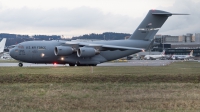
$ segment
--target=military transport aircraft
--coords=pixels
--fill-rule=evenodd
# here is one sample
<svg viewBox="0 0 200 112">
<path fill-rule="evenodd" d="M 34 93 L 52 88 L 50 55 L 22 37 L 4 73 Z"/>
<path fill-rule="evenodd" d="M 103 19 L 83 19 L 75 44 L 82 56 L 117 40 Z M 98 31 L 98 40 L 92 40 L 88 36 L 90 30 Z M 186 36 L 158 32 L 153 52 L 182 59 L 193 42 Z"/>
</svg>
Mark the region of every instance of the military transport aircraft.
<svg viewBox="0 0 200 112">
<path fill-rule="evenodd" d="M 158 31 L 164 23 L 168 18 L 169 16 L 176 15 L 187 15 L 185 14 L 175 14 L 159 10 L 150 10 L 144 19 L 135 31 L 130 37 L 129 39 L 123 40 L 103 41 L 81 42 L 63 41 L 59 40 L 45 41 L 29 41 L 20 43 L 10 50 L 10 53 L 11 57 L 19 61 L 20 61 L 19 66 L 22 67 L 23 65 L 22 61 L 23 62 L 34 63 L 44 63 L 69 64 L 69 66 L 95 66 L 98 64 L 109 61 L 117 59 L 148 49 L 148 48 L 152 43 L 153 38 Z"/>
</svg>

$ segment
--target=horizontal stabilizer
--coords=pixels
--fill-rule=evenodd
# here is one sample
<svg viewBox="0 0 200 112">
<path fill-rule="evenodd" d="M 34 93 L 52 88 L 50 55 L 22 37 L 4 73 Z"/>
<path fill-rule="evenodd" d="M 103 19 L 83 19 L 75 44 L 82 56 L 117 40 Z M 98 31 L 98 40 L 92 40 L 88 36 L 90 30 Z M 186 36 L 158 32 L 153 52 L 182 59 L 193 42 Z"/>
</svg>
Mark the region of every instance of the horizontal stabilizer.
<svg viewBox="0 0 200 112">
<path fill-rule="evenodd" d="M 152 13 L 153 15 L 166 16 L 179 15 L 190 15 L 188 14 L 175 13 L 169 13 L 166 12 L 162 13 Z"/>
</svg>

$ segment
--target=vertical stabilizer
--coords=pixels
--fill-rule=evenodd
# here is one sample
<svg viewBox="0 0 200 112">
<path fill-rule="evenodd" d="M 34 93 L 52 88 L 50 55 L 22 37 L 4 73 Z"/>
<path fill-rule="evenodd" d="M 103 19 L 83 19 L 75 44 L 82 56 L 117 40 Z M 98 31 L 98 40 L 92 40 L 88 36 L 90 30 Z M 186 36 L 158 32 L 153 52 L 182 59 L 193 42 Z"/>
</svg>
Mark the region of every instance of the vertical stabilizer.
<svg viewBox="0 0 200 112">
<path fill-rule="evenodd" d="M 174 15 L 187 15 L 185 14 L 174 14 L 167 12 L 159 10 L 150 10 L 144 19 L 134 32 L 129 39 L 140 40 L 151 40 L 153 39 L 155 35 L 162 26 L 166 20 L 167 20 L 169 16 Z"/>
<path fill-rule="evenodd" d="M 191 56 L 193 56 L 193 50 L 191 50 L 190 55 Z"/>
<path fill-rule="evenodd" d="M 165 55 L 165 50 L 163 50 L 163 53 L 162 51 L 161 55 Z"/>
<path fill-rule="evenodd" d="M 4 37 L 0 43 L 0 53 L 4 51 L 5 44 L 6 42 L 6 37 L 5 39 Z"/>
</svg>

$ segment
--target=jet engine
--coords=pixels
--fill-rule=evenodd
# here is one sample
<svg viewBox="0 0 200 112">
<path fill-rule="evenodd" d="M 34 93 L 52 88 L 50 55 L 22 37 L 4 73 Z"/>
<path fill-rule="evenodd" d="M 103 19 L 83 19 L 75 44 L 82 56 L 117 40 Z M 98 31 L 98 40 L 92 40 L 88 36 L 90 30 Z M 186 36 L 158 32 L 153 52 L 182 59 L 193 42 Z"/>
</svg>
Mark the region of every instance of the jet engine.
<svg viewBox="0 0 200 112">
<path fill-rule="evenodd" d="M 74 50 L 72 47 L 68 46 L 56 46 L 54 50 L 55 55 L 58 56 L 66 56 L 71 54 L 75 51 Z"/>
<path fill-rule="evenodd" d="M 77 56 L 80 57 L 89 57 L 96 56 L 94 55 L 101 53 L 99 51 L 93 48 L 89 47 L 80 47 L 77 52 Z"/>
</svg>

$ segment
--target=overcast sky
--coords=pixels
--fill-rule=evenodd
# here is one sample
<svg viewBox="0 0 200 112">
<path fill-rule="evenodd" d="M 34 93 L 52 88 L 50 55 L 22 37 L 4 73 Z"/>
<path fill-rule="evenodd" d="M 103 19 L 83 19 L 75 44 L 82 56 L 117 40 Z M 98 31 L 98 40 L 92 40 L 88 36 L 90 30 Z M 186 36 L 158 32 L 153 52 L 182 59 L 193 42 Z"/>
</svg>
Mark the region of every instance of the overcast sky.
<svg viewBox="0 0 200 112">
<path fill-rule="evenodd" d="M 140 23 L 146 15 L 149 10 L 153 9 L 157 9 L 166 11 L 174 13 L 187 13 L 191 15 L 187 16 L 174 16 L 170 17 L 157 34 L 181 35 L 188 33 L 200 33 L 200 10 L 199 8 L 200 4 L 200 0 L 0 0 L 0 33 L 28 34 L 29 35 L 41 34 L 50 35 L 64 35 L 67 37 L 77 36 L 85 34 L 96 33 L 110 32 L 127 33 L 132 33 Z"/>
</svg>

